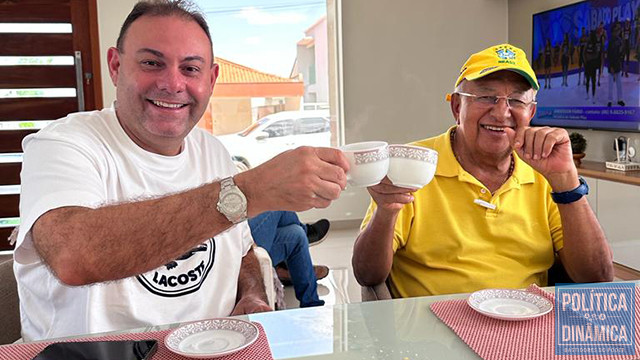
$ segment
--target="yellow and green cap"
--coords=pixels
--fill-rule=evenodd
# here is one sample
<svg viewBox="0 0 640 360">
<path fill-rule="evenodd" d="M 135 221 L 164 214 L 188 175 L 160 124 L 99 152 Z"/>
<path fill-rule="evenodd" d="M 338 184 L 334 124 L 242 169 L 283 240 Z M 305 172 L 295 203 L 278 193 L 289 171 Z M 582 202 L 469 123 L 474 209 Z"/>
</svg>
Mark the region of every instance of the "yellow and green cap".
<svg viewBox="0 0 640 360">
<path fill-rule="evenodd" d="M 495 72 L 503 70 L 508 70 L 513 71 L 523 76 L 535 90 L 539 90 L 539 85 L 537 81 L 536 76 L 530 64 L 527 59 L 525 52 L 521 49 L 509 44 L 500 44 L 488 48 L 477 53 L 471 55 L 461 68 L 459 77 L 456 81 L 455 88 L 465 79 L 470 81 L 478 79 Z M 450 96 L 446 96 L 448 101 Z"/>
</svg>

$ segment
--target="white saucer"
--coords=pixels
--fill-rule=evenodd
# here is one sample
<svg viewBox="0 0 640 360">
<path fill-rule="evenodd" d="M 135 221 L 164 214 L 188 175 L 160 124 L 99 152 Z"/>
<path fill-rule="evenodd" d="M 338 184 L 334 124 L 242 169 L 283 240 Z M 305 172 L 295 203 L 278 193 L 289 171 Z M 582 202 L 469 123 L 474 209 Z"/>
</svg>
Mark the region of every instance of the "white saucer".
<svg viewBox="0 0 640 360">
<path fill-rule="evenodd" d="M 473 292 L 466 302 L 475 310 L 482 314 L 493 318 L 505 320 L 516 321 L 526 320 L 539 317 L 548 313 L 553 309 L 553 304 L 548 300 L 543 297 L 527 291 L 511 289 L 487 289 Z"/>
<path fill-rule="evenodd" d="M 231 354 L 241 350 L 252 344 L 258 338 L 259 332 L 258 328 L 250 322 L 236 319 L 226 318 L 217 318 L 187 324 L 176 329 L 171 332 L 165 337 L 164 342 L 167 348 L 174 353 L 191 358 L 215 358 Z"/>
</svg>

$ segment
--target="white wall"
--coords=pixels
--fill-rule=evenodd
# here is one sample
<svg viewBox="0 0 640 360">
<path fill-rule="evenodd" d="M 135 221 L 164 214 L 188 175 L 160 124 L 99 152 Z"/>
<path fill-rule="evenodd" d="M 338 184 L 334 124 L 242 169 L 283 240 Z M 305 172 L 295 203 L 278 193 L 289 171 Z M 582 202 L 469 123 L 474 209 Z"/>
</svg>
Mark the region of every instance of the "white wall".
<svg viewBox="0 0 640 360">
<path fill-rule="evenodd" d="M 532 15 L 536 13 L 577 2 L 574 0 L 550 0 L 542 1 L 520 0 L 508 0 L 508 36 L 510 43 L 530 52 L 531 47 Z M 582 133 L 587 139 L 587 147 L 585 160 L 603 161 L 608 160 L 612 160 L 615 156 L 613 149 L 613 139 L 621 135 L 631 138 L 637 153 L 640 148 L 640 134 L 636 133 L 627 133 L 619 131 L 610 131 L 578 130 L 570 129 L 569 132 L 576 131 Z M 636 155 L 634 161 L 640 161 L 640 155 Z"/>
<path fill-rule="evenodd" d="M 137 0 L 98 0 L 97 3 L 100 50 L 101 74 L 102 80 L 103 102 L 105 107 L 110 106 L 116 96 L 115 89 L 109 76 L 106 59 L 107 49 L 112 46 L 115 46 L 120 28 L 126 17 L 133 7 Z"/>
<path fill-rule="evenodd" d="M 445 94 L 451 91 L 460 69 L 470 54 L 495 44 L 505 42 L 507 38 L 507 0 L 448 0 L 426 1 L 404 0 L 342 0 L 342 17 L 344 92 L 346 143 L 367 140 L 384 140 L 392 143 L 411 141 L 436 135 L 446 130 L 453 122 L 448 103 L 444 101 Z"/>
</svg>

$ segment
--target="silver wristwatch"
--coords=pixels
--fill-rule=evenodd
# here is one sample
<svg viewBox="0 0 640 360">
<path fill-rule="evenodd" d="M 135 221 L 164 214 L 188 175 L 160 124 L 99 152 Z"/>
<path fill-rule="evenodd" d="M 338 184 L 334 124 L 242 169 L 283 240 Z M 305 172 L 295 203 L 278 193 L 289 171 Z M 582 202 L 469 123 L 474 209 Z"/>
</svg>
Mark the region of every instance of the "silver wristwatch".
<svg viewBox="0 0 640 360">
<path fill-rule="evenodd" d="M 231 222 L 235 224 L 239 223 L 247 219 L 247 201 L 245 196 L 243 193 L 235 184 L 232 177 L 227 177 L 220 182 L 221 187 L 217 206 L 217 210 L 227 218 Z"/>
</svg>

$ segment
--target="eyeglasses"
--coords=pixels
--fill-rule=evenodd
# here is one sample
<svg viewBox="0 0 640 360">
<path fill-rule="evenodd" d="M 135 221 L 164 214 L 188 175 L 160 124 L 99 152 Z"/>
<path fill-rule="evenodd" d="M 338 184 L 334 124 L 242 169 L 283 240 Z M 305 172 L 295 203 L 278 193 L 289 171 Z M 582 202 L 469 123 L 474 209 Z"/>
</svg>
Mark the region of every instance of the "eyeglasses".
<svg viewBox="0 0 640 360">
<path fill-rule="evenodd" d="M 460 92 L 455 92 L 454 94 L 473 98 L 475 103 L 481 106 L 488 108 L 493 106 L 497 104 L 500 99 L 505 99 L 508 107 L 512 110 L 524 110 L 529 108 L 533 104 L 538 104 L 534 101 L 527 102 L 521 99 L 514 98 L 507 96 L 499 96 L 495 95 L 487 96 L 483 96 Z"/>
</svg>

